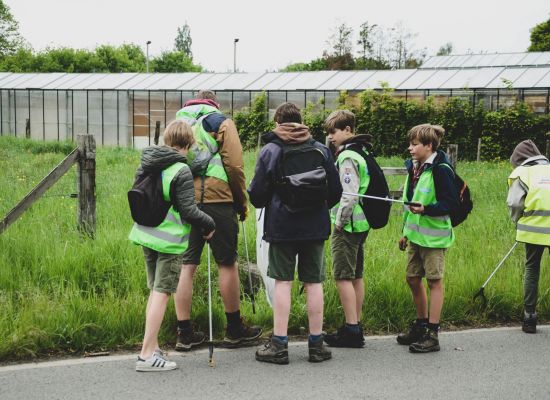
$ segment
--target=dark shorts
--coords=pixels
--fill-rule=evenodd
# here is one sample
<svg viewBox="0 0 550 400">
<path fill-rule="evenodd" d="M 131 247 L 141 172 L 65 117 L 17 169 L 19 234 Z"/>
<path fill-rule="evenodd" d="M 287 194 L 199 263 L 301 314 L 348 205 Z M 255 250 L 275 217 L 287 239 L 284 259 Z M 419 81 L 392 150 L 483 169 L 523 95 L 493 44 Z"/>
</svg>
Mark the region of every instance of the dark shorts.
<svg viewBox="0 0 550 400">
<path fill-rule="evenodd" d="M 157 292 L 169 294 L 176 292 L 181 272 L 181 254 L 173 254 L 161 253 L 143 246 L 142 246 L 146 263 L 147 273 L 147 280 L 148 288 Z"/>
<path fill-rule="evenodd" d="M 210 241 L 210 245 L 214 259 L 218 265 L 233 265 L 237 258 L 238 228 L 237 216 L 232 204 L 228 203 L 210 203 L 201 205 L 201 210 L 213 218 L 216 225 L 215 233 Z M 199 265 L 201 256 L 205 243 L 201 230 L 192 226 L 187 250 L 183 253 L 183 264 L 192 265 Z"/>
<path fill-rule="evenodd" d="M 359 279 L 363 277 L 364 265 L 364 244 L 369 232 L 357 232 L 351 233 L 344 230 L 339 231 L 334 228 L 331 239 L 331 250 L 333 266 L 333 274 L 335 280 L 348 280 Z"/>
<path fill-rule="evenodd" d="M 298 256 L 298 278 L 301 282 L 310 283 L 319 283 L 323 282 L 325 277 L 324 254 L 324 240 L 316 241 L 285 243 L 270 243 L 269 250 L 269 257 L 268 276 L 274 279 L 282 281 L 293 281 L 296 267 L 296 256 Z"/>
</svg>

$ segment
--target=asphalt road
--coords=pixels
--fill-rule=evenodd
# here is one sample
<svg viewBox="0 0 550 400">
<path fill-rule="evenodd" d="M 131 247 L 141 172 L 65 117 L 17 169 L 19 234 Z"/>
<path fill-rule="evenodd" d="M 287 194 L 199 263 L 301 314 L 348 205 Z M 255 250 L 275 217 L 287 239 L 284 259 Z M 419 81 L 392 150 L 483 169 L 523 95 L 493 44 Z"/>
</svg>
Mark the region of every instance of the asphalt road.
<svg viewBox="0 0 550 400">
<path fill-rule="evenodd" d="M 254 348 L 231 350 L 216 349 L 214 356 L 216 367 L 208 367 L 208 354 L 206 349 L 183 354 L 171 352 L 168 357 L 177 362 L 180 369 L 162 373 L 139 373 L 134 370 L 135 355 L 113 356 L 53 361 L 0 367 L 0 400 L 49 399 L 225 399 L 397 399 L 550 399 L 550 326 L 542 326 L 536 335 L 525 335 L 520 328 L 502 328 L 464 331 L 440 334 L 441 352 L 428 354 L 410 354 L 406 346 L 399 346 L 393 337 L 367 337 L 365 349 L 333 349 L 333 359 L 319 364 L 307 363 L 307 343 L 293 343 L 289 346 L 290 364 L 284 367 L 254 361 Z"/>
</svg>

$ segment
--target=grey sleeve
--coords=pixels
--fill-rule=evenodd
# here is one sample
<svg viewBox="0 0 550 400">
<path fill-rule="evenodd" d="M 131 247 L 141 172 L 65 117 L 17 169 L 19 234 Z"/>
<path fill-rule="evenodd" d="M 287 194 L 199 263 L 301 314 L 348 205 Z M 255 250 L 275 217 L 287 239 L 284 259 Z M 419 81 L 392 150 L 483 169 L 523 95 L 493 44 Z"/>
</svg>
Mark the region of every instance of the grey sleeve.
<svg viewBox="0 0 550 400">
<path fill-rule="evenodd" d="M 511 219 L 515 224 L 522 217 L 525 206 L 524 207 L 525 198 L 527 194 L 528 190 L 526 185 L 517 177 L 512 183 L 509 188 L 507 199 L 507 203 Z"/>
<path fill-rule="evenodd" d="M 350 159 L 346 159 L 341 163 L 339 171 L 340 179 L 344 192 L 354 193 L 355 194 L 359 192 L 360 181 L 359 172 L 356 163 Z M 335 225 L 342 227 L 346 225 L 351 219 L 355 205 L 359 202 L 359 196 L 342 195 L 336 216 Z"/>
<path fill-rule="evenodd" d="M 177 174 L 172 182 L 171 195 L 173 198 L 172 202 L 183 220 L 192 225 L 201 228 L 205 235 L 215 229 L 215 224 L 212 218 L 198 208 L 195 202 L 195 194 L 192 174 L 188 166 L 184 166 Z"/>
</svg>

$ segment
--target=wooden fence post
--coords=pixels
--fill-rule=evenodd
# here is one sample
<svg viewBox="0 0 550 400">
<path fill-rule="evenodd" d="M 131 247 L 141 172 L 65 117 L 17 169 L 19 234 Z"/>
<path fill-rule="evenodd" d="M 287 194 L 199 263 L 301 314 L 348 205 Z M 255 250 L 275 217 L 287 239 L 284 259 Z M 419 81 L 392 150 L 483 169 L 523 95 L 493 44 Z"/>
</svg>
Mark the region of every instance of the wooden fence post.
<svg viewBox="0 0 550 400">
<path fill-rule="evenodd" d="M 32 138 L 31 137 L 30 123 L 30 119 L 26 119 L 25 128 L 25 137 L 28 139 Z"/>
<path fill-rule="evenodd" d="M 480 162 L 481 146 L 481 138 L 478 138 L 477 153 L 476 161 L 479 162 Z"/>
<path fill-rule="evenodd" d="M 156 121 L 155 126 L 154 144 L 157 145 L 158 145 L 160 133 L 160 121 Z"/>
<path fill-rule="evenodd" d="M 95 186 L 96 164 L 95 158 L 96 154 L 96 144 L 93 135 L 78 135 L 77 139 L 79 155 L 78 159 L 77 178 L 78 199 L 77 218 L 79 230 L 83 233 L 87 234 L 90 238 L 94 238 L 96 225 L 96 207 Z"/>
<path fill-rule="evenodd" d="M 447 153 L 449 157 L 451 164 L 454 169 L 456 169 L 456 167 L 458 156 L 458 145 L 456 144 L 449 144 L 447 149 Z"/>
</svg>

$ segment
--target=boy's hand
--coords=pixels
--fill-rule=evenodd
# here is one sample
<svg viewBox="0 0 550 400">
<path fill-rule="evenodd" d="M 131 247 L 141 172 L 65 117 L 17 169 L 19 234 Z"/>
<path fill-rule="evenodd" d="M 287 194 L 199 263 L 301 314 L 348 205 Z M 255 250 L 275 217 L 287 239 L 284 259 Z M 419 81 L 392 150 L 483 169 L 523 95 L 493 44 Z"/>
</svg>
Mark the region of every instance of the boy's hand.
<svg viewBox="0 0 550 400">
<path fill-rule="evenodd" d="M 246 220 L 246 219 L 248 215 L 248 208 L 249 207 L 245 206 L 241 213 L 239 215 L 239 219 L 241 222 Z"/>
<path fill-rule="evenodd" d="M 203 235 L 203 239 L 208 240 L 210 240 L 213 236 L 215 232 L 215 230 L 212 230 L 210 233 L 204 236 Z"/>
<path fill-rule="evenodd" d="M 417 206 L 410 205 L 409 207 L 411 212 L 414 214 L 422 214 L 424 211 L 424 207 L 423 205 Z"/>
<path fill-rule="evenodd" d="M 401 251 L 405 251 L 407 247 L 408 243 L 408 239 L 405 237 L 403 237 L 399 239 L 399 248 Z"/>
</svg>

